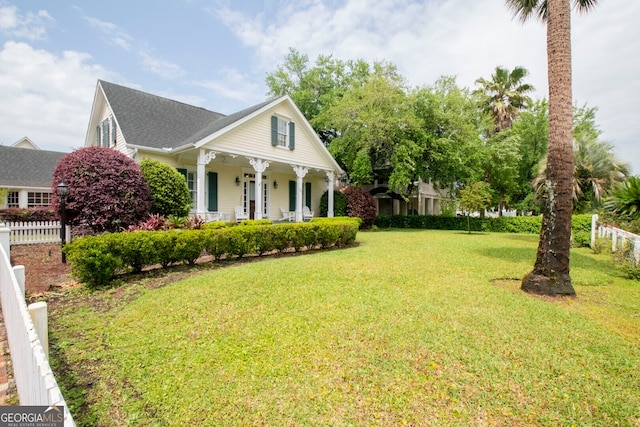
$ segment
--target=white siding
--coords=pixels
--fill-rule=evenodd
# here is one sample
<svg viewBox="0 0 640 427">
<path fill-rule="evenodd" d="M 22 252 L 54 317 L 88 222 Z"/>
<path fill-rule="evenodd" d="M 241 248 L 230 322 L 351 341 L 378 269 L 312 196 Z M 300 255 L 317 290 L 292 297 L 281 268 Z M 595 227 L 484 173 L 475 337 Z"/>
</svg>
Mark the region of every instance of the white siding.
<svg viewBox="0 0 640 427">
<path fill-rule="evenodd" d="M 333 168 L 322 149 L 315 140 L 315 135 L 308 130 L 303 118 L 299 117 L 294 110 L 283 103 L 270 110 L 263 113 L 233 130 L 225 134 L 208 145 L 211 149 L 216 149 L 233 152 L 245 153 L 259 158 L 274 159 L 285 163 L 309 165 L 325 169 Z M 295 149 L 291 150 L 287 147 L 271 146 L 271 118 L 274 114 L 288 118 L 295 123 Z"/>
</svg>

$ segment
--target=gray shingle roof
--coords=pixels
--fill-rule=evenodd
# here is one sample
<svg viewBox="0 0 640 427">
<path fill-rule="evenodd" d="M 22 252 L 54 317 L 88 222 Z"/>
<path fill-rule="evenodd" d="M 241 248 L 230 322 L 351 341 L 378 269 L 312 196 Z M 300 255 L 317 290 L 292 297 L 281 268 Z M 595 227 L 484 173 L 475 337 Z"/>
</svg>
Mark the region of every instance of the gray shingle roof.
<svg viewBox="0 0 640 427">
<path fill-rule="evenodd" d="M 120 128 L 128 144 L 158 149 L 167 148 L 177 148 L 197 141 L 243 118 L 272 101 L 267 101 L 228 116 L 166 98 L 100 80 L 99 82 L 102 87 Z"/>
<path fill-rule="evenodd" d="M 259 104 L 221 118 L 213 122 L 192 136 L 187 142 L 190 143 L 195 143 L 203 138 L 227 127 L 258 110 L 274 101 L 271 99 Z"/>
<path fill-rule="evenodd" d="M 12 147 L 0 146 L 0 184 L 4 187 L 13 187 L 17 188 L 30 187 L 37 187 L 50 188 L 53 178 L 53 174 L 56 165 L 60 159 L 68 153 Z"/>
</svg>

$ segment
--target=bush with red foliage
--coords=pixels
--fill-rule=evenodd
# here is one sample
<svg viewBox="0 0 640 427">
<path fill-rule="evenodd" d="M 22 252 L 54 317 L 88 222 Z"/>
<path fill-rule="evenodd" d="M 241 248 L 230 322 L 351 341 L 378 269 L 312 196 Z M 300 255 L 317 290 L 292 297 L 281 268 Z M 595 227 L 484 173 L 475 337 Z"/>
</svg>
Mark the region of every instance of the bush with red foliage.
<svg viewBox="0 0 640 427">
<path fill-rule="evenodd" d="M 351 217 L 359 217 L 362 221 L 360 228 L 365 229 L 371 228 L 373 226 L 377 212 L 375 201 L 371 194 L 361 188 L 352 186 L 347 186 L 340 191 L 345 195 L 347 206 L 347 215 Z"/>
<path fill-rule="evenodd" d="M 70 190 L 66 200 L 66 219 L 73 226 L 88 227 L 95 233 L 120 231 L 147 218 L 149 214 L 150 204 L 149 188 L 143 177 L 139 166 L 131 159 L 116 150 L 100 147 L 88 147 L 73 152 L 63 157 L 58 163 L 54 172 L 52 187 L 52 207 L 55 212 L 59 212 L 60 200 L 55 191 L 58 184 L 64 180 Z"/>
</svg>

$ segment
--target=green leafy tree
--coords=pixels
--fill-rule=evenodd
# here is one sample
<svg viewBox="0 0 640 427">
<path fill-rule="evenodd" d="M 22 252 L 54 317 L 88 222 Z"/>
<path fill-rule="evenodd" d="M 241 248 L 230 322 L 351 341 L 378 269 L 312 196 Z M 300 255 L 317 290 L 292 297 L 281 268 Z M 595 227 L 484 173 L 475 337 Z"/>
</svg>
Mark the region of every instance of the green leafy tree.
<svg viewBox="0 0 640 427">
<path fill-rule="evenodd" d="M 544 203 L 541 233 L 536 259 L 533 269 L 523 280 L 521 289 L 527 292 L 551 295 L 575 295 L 569 271 L 569 261 L 571 241 L 571 225 L 573 180 L 572 111 L 571 33 L 571 0 L 506 0 L 517 17 L 524 21 L 535 15 L 547 24 L 547 58 L 549 82 L 549 133 L 547 159 L 547 178 L 544 185 Z M 580 10 L 588 10 L 596 4 L 598 0 L 573 0 L 574 5 Z"/>
<path fill-rule="evenodd" d="M 309 57 L 290 47 L 289 53 L 285 57 L 284 63 L 280 64 L 273 73 L 269 73 L 266 78 L 266 83 L 269 89 L 267 94 L 278 96 L 289 95 L 319 135 L 322 141 L 327 145 L 337 136 L 336 130 L 325 122 L 317 122 L 316 118 L 335 102 L 341 99 L 344 94 L 351 89 L 362 85 L 371 72 L 371 67 L 365 60 L 345 61 L 337 59 L 330 55 L 319 55 L 312 67 L 309 63 Z M 388 70 L 395 73 L 395 67 Z"/>
<path fill-rule="evenodd" d="M 150 214 L 157 214 L 167 217 L 171 215 L 181 217 L 188 215 L 191 204 L 191 196 L 184 176 L 175 169 L 168 165 L 156 160 L 146 159 L 139 163 L 143 176 L 149 187 L 151 198 L 151 203 Z"/>
<path fill-rule="evenodd" d="M 487 175 L 488 182 L 495 193 L 497 197 L 497 205 L 499 209 L 499 215 L 502 216 L 502 212 L 513 195 L 517 193 L 518 189 L 519 173 L 519 165 L 521 160 L 520 147 L 521 142 L 517 134 L 513 133 L 510 129 L 506 129 L 501 132 L 492 135 L 487 142 L 486 146 L 487 154 L 485 168 Z"/>
<path fill-rule="evenodd" d="M 393 191 L 403 194 L 417 177 L 416 159 L 420 157 L 423 149 L 424 137 L 406 93 L 403 80 L 383 64 L 376 64 L 373 72 L 360 87 L 353 88 L 317 117 L 316 123 L 322 123 L 325 127 L 336 129 L 338 135 L 327 148 L 348 173 L 350 182 L 356 185 L 368 184 L 377 176 L 384 174 L 388 177 L 389 186 Z"/>
<path fill-rule="evenodd" d="M 517 189 L 511 197 L 511 206 L 521 211 L 529 211 L 539 214 L 541 205 L 535 201 L 535 192 L 532 184 L 538 174 L 540 161 L 546 156 L 548 135 L 548 105 L 546 99 L 534 101 L 527 110 L 521 112 L 518 119 L 512 124 L 511 133 L 519 138 L 519 150 L 520 160 L 518 164 Z"/>
<path fill-rule="evenodd" d="M 492 117 L 495 123 L 495 127 L 494 132 L 498 132 L 511 127 L 513 122 L 517 117 L 520 111 L 525 108 L 531 102 L 531 98 L 527 94 L 534 90 L 533 86 L 523 81 L 529 74 L 527 69 L 523 67 L 515 67 L 511 72 L 507 68 L 497 67 L 492 75 L 490 80 L 483 78 L 476 79 L 476 84 L 480 86 L 474 93 L 480 96 L 485 109 Z"/>
<path fill-rule="evenodd" d="M 469 235 L 471 233 L 470 226 L 470 214 L 474 212 L 483 212 L 489 204 L 491 200 L 491 192 L 489 184 L 485 182 L 476 182 L 466 186 L 459 191 L 458 204 L 464 210 L 467 217 L 468 231 Z"/>
<path fill-rule="evenodd" d="M 458 87 L 454 77 L 441 77 L 433 85 L 417 89 L 412 95 L 413 110 L 425 137 L 424 147 L 416 165 L 418 175 L 425 181 L 431 180 L 439 187 L 452 189 L 457 183 L 477 181 L 484 178 L 483 166 L 486 161 L 486 153 L 481 137 L 491 127 L 491 122 L 478 111 L 477 104 L 468 90 Z"/>
</svg>

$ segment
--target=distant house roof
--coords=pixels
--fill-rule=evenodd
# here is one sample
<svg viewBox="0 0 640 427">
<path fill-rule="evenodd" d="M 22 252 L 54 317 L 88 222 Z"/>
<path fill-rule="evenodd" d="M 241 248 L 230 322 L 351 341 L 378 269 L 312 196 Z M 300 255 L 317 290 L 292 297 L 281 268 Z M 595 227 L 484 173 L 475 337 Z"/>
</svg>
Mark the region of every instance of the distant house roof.
<svg viewBox="0 0 640 427">
<path fill-rule="evenodd" d="M 27 137 L 25 136 L 16 142 L 11 146 L 21 148 L 34 149 L 39 150 L 40 148 L 32 141 Z"/>
<path fill-rule="evenodd" d="M 226 115 L 166 98 L 100 80 L 100 84 L 127 144 L 158 149 L 168 148 L 175 149 L 186 145 L 195 143 L 201 139 L 231 125 L 272 102 L 273 98 L 266 101 L 230 115 Z"/>
<path fill-rule="evenodd" d="M 14 147 L 0 146 L 0 187 L 9 188 L 50 188 L 53 178 L 53 173 L 57 164 L 67 153 L 33 149 Z"/>
</svg>

